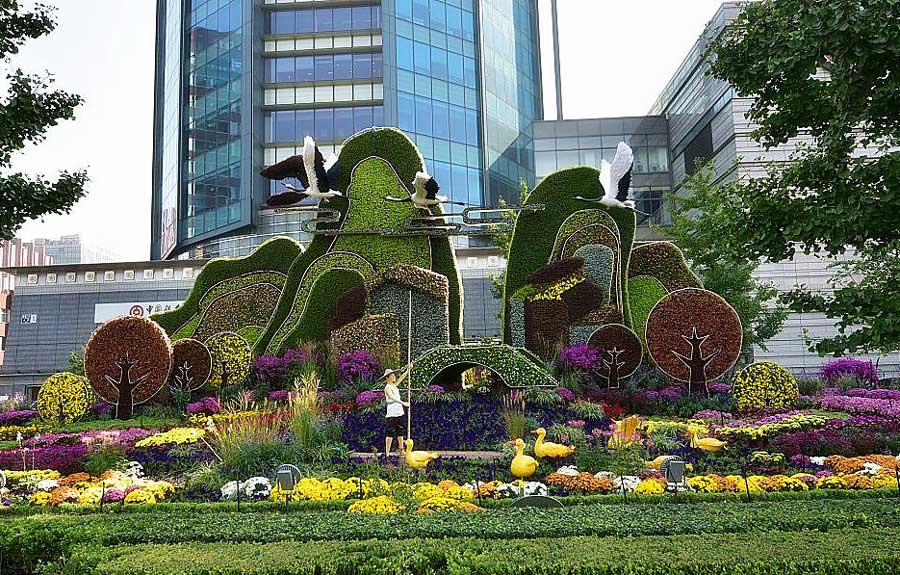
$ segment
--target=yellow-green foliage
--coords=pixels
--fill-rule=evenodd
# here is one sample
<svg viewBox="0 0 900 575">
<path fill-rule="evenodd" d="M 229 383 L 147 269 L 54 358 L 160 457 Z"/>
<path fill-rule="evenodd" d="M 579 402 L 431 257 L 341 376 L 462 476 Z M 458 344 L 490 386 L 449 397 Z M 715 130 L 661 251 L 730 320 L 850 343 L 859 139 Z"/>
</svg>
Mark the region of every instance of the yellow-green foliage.
<svg viewBox="0 0 900 575">
<path fill-rule="evenodd" d="M 665 287 L 656 277 L 646 276 L 640 276 L 629 279 L 628 286 L 632 329 L 636 332 L 644 347 L 646 348 L 645 327 L 650 313 L 655 305 L 668 293 Z"/>
<path fill-rule="evenodd" d="M 86 378 L 68 372 L 53 374 L 42 385 L 38 393 L 37 408 L 42 419 L 47 423 L 60 424 L 71 423 L 78 420 L 85 415 L 90 407 L 90 400 L 89 387 Z"/>
<path fill-rule="evenodd" d="M 748 410 L 766 407 L 776 407 L 795 406 L 799 398 L 799 390 L 796 380 L 790 371 L 774 362 L 757 362 L 745 367 L 736 374 L 733 381 L 731 392 L 739 410 Z"/>
<path fill-rule="evenodd" d="M 249 375 L 252 367 L 252 351 L 246 340 L 236 333 L 228 332 L 223 332 L 213 336 L 206 341 L 206 345 L 212 357 L 212 367 L 209 382 L 216 387 L 222 385 L 224 378 L 227 385 L 235 385 L 243 383 Z"/>
</svg>

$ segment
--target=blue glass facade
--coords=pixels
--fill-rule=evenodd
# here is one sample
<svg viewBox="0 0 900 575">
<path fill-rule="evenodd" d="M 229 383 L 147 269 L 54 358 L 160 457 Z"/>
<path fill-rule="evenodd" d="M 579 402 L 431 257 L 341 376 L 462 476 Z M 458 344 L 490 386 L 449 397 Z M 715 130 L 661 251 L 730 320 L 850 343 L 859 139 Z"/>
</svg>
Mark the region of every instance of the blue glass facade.
<svg viewBox="0 0 900 575">
<path fill-rule="evenodd" d="M 159 21 L 153 237 L 153 257 L 171 257 L 228 235 L 254 233 L 257 205 L 282 186 L 257 178 L 259 168 L 298 153 L 305 135 L 312 135 L 327 156 L 337 151 L 348 136 L 373 125 L 397 126 L 417 143 L 429 170 L 452 200 L 477 205 L 496 202 L 498 196 L 514 197 L 520 178 L 534 183 L 534 164 L 530 123 L 541 116 L 536 0 L 376 0 L 345 3 L 302 1 L 283 3 L 268 0 L 160 0 Z"/>
</svg>

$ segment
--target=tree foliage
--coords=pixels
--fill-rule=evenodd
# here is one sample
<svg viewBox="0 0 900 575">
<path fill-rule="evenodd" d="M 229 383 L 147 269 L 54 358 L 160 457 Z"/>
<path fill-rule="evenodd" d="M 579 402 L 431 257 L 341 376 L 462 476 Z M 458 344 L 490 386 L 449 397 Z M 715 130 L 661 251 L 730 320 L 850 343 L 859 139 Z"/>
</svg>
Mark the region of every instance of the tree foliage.
<svg viewBox="0 0 900 575">
<path fill-rule="evenodd" d="M 791 162 L 768 166 L 767 175 L 727 187 L 713 214 L 698 219 L 704 237 L 717 237 L 719 250 L 729 260 L 768 258 L 774 262 L 794 256 L 795 250 L 836 256 L 851 250 L 863 261 L 844 268 L 835 280 L 834 293 L 811 293 L 802 285 L 784 298 L 795 311 L 822 312 L 837 320 L 838 335 L 819 342 L 812 347 L 820 353 L 893 350 L 900 345 L 900 311 L 900 291 L 896 290 L 900 261 L 896 256 L 900 240 L 900 153 L 896 149 L 900 135 L 900 0 L 764 0 L 747 4 L 739 17 L 710 44 L 711 75 L 730 83 L 740 95 L 755 98 L 747 116 L 758 126 L 752 136 L 768 149 L 802 137 Z"/>
<path fill-rule="evenodd" d="M 505 223 L 495 228 L 495 233 L 491 235 L 491 239 L 495 246 L 499 248 L 504 258 L 508 260 L 509 253 L 512 240 L 513 232 L 519 212 L 504 212 L 503 217 Z M 505 271 L 501 274 L 495 274 L 490 276 L 491 284 L 491 292 L 494 298 L 502 300 L 505 283 Z M 524 205 L 527 201 L 530 192 L 526 180 L 521 180 L 518 201 L 517 205 Z M 499 200 L 499 205 L 505 207 L 509 204 L 502 196 Z"/>
<path fill-rule="evenodd" d="M 722 243 L 721 230 L 728 228 L 730 216 L 726 208 L 737 199 L 741 184 L 732 180 L 717 184 L 713 183 L 714 174 L 711 166 L 704 166 L 685 182 L 686 195 L 669 195 L 673 223 L 664 230 L 683 251 L 692 268 L 703 280 L 705 288 L 719 295 L 733 307 L 740 317 L 744 333 L 743 343 L 745 351 L 756 345 L 767 350 L 765 342 L 780 333 L 788 312 L 786 306 L 777 299 L 777 290 L 773 284 L 757 280 L 753 275 L 760 262 L 743 257 L 726 257 L 720 248 Z"/>
<path fill-rule="evenodd" d="M 26 145 L 39 143 L 45 139 L 45 132 L 60 121 L 74 118 L 74 108 L 83 103 L 80 96 L 52 89 L 53 79 L 47 75 L 30 75 L 17 68 L 7 74 L 8 92 L 0 101 L 0 169 L 9 168 L 14 153 L 23 149 Z M 52 213 L 67 213 L 76 201 L 85 195 L 86 172 L 71 173 L 63 171 L 54 182 L 42 175 L 33 176 L 17 172 L 0 175 L 0 240 L 11 239 L 23 222 Z M 53 15 L 53 8 L 39 4 L 30 11 L 23 9 L 17 0 L 0 0 L 0 58 L 7 60 L 28 40 L 38 38 L 51 32 L 56 25 Z"/>
</svg>

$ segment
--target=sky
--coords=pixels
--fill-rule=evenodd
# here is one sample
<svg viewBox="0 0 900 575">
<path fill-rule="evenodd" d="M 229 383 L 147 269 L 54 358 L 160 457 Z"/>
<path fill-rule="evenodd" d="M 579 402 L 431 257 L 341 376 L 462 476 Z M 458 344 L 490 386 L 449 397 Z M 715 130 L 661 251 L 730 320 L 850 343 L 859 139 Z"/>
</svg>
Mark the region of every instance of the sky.
<svg viewBox="0 0 900 575">
<path fill-rule="evenodd" d="M 51 128 L 44 142 L 27 148 L 14 159 L 13 169 L 52 178 L 60 170 L 87 169 L 89 176 L 88 194 L 67 216 L 52 215 L 25 225 L 17 235 L 22 238 L 49 237 L 78 233 L 86 244 L 105 247 L 124 261 L 147 260 L 149 253 L 155 27 L 155 0 L 44 0 L 57 7 L 58 28 L 48 36 L 27 43 L 6 67 L 19 67 L 28 72 L 51 71 L 58 88 L 80 94 L 86 102 L 76 111 L 76 119 Z M 608 117 L 646 114 L 722 0 L 558 0 L 564 118 Z M 556 117 L 548 0 L 539 0 L 542 4 L 541 28 L 544 38 L 545 115 L 549 120 Z"/>
</svg>

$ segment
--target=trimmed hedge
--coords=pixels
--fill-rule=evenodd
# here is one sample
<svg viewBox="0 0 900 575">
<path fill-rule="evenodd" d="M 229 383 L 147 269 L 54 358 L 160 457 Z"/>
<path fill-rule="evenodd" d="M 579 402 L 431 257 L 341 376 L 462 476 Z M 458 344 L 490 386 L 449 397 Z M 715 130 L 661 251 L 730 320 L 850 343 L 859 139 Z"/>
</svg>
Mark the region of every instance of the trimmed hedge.
<svg viewBox="0 0 900 575">
<path fill-rule="evenodd" d="M 635 213 L 628 209 L 606 209 L 575 199 L 575 197 L 600 198 L 603 194 L 598 170 L 588 167 L 580 167 L 560 171 L 550 175 L 541 182 L 528 197 L 526 205 L 545 204 L 543 212 L 524 212 L 519 215 L 513 232 L 507 269 L 504 293 L 504 315 L 503 326 L 504 342 L 510 343 L 511 335 L 506 317 L 506 304 L 511 296 L 527 283 L 527 276 L 547 264 L 552 258 L 557 233 L 568 217 L 578 212 L 591 209 L 607 212 L 619 229 L 622 258 L 615 273 L 617 278 L 626 278 L 636 225 Z M 629 317 L 627 298 L 623 298 L 622 304 L 624 316 Z"/>
<path fill-rule="evenodd" d="M 418 358 L 413 365 L 410 377 L 415 387 L 426 387 L 440 372 L 457 365 L 479 365 L 488 367 L 498 375 L 510 386 L 555 386 L 555 379 L 532 354 L 522 353 L 520 349 L 504 345 L 464 345 L 460 346 L 448 345 L 432 349 Z"/>
<path fill-rule="evenodd" d="M 555 575 L 559 573 L 593 575 L 774 575 L 794 574 L 815 575 L 842 575 L 846 574 L 885 575 L 896 573 L 900 565 L 900 550 L 895 546 L 900 530 L 894 528 L 877 534 L 865 529 L 849 529 L 825 532 L 777 532 L 748 534 L 688 535 L 626 539 L 589 537 L 525 539 L 498 541 L 472 538 L 442 539 L 414 539 L 394 541 L 331 542 L 233 543 L 122 546 L 111 548 L 88 547 L 79 549 L 59 572 L 114 574 L 237 574 L 248 573 L 283 574 L 406 573 L 429 574 L 478 573 L 482 575 Z"/>
<path fill-rule="evenodd" d="M 629 278 L 640 276 L 651 276 L 657 278 L 669 292 L 688 287 L 703 288 L 703 283 L 690 269 L 680 248 L 670 242 L 654 242 L 640 244 L 634 247 L 629 272 Z"/>
<path fill-rule="evenodd" d="M 288 335 L 285 341 L 285 347 L 292 347 L 308 341 L 323 342 L 329 339 L 329 322 L 335 315 L 335 308 L 337 299 L 349 290 L 363 285 L 364 279 L 357 271 L 345 269 L 333 269 L 324 273 L 315 281 L 309 295 L 308 302 L 302 321 L 297 324 L 295 329 Z"/>
<path fill-rule="evenodd" d="M 645 327 L 651 311 L 660 300 L 668 294 L 666 287 L 654 276 L 638 276 L 628 279 L 628 291 L 630 303 L 630 325 L 637 334 L 644 348 L 646 348 Z"/>
<path fill-rule="evenodd" d="M 265 242 L 251 255 L 241 258 L 217 258 L 207 263 L 197 277 L 192 290 L 184 304 L 174 310 L 150 316 L 169 334 L 174 335 L 183 326 L 192 320 L 198 312 L 201 299 L 220 282 L 245 274 L 268 270 L 274 272 L 287 273 L 292 262 L 303 250 L 299 243 L 287 237 L 278 237 Z"/>
</svg>

